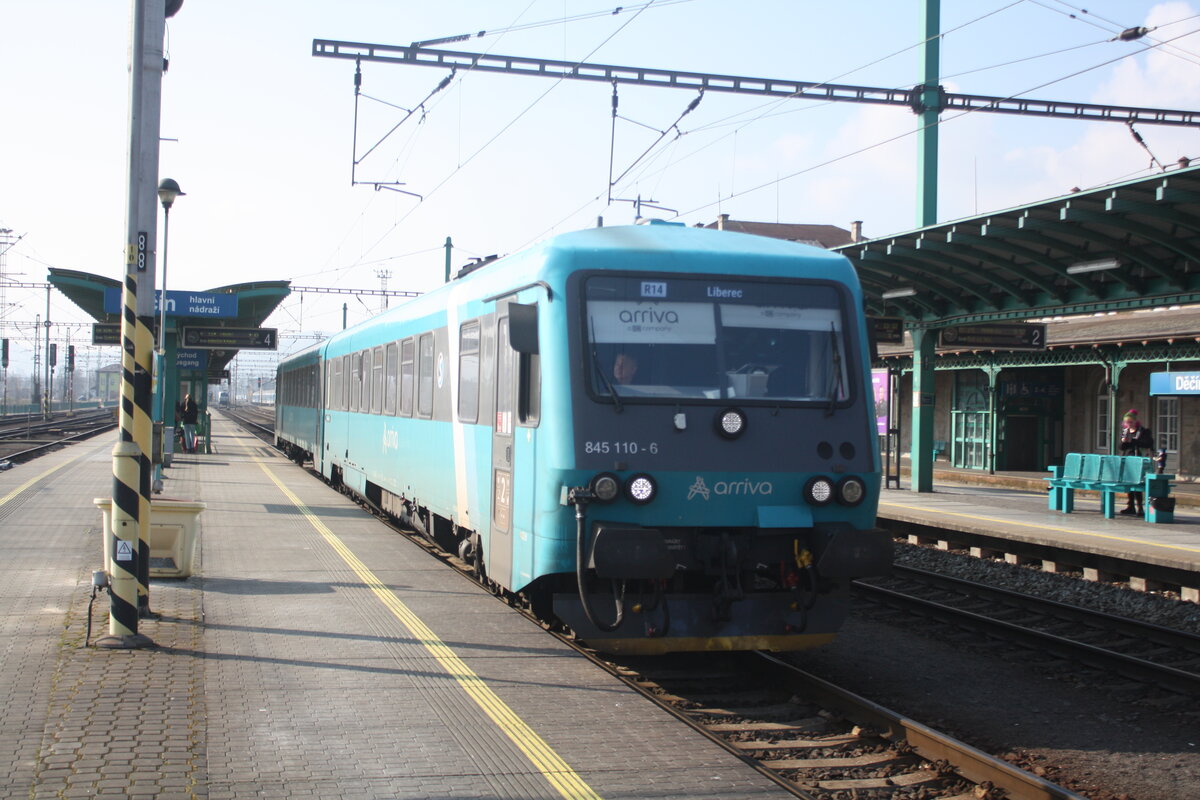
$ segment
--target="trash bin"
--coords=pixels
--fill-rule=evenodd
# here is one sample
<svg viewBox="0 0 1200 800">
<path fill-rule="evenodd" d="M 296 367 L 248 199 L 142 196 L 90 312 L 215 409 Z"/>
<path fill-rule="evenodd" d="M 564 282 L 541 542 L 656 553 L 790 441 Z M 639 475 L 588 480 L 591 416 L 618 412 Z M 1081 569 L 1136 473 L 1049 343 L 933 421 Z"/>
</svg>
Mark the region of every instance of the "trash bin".
<svg viewBox="0 0 1200 800">
<path fill-rule="evenodd" d="M 175 440 L 175 426 L 164 426 L 163 451 L 163 459 L 162 463 L 165 468 L 171 466 L 173 459 L 173 452 Z"/>
<path fill-rule="evenodd" d="M 192 573 L 192 567 L 199 526 L 199 515 L 207 507 L 204 502 L 157 498 L 151 501 L 149 576 L 154 577 L 169 577 L 188 578 Z M 103 529 L 103 563 L 105 570 L 111 574 L 112 570 L 109 562 L 113 551 L 113 534 L 111 520 L 111 497 L 93 498 L 93 503 L 101 510 Z"/>
</svg>

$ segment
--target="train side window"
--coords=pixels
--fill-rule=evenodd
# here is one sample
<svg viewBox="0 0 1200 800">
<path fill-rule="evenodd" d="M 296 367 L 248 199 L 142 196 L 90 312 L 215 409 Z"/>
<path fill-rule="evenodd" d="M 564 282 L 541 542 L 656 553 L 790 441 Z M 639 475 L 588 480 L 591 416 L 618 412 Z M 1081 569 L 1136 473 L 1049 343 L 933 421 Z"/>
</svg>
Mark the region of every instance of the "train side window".
<svg viewBox="0 0 1200 800">
<path fill-rule="evenodd" d="M 384 372 L 384 350 L 383 346 L 374 347 L 373 354 L 371 405 L 371 413 L 380 414 L 383 408 Z"/>
<path fill-rule="evenodd" d="M 343 384 L 341 407 L 342 411 L 348 411 L 350 403 L 351 362 L 349 355 L 341 356 L 342 364 L 342 386 Z"/>
<path fill-rule="evenodd" d="M 360 376 L 361 386 L 361 397 L 359 407 L 359 413 L 370 413 L 371 399 L 371 350 L 363 350 L 359 357 L 361 362 Z"/>
<path fill-rule="evenodd" d="M 387 415 L 396 415 L 396 403 L 398 368 L 398 345 L 394 342 L 386 345 L 385 370 L 385 388 L 383 413 Z"/>
<path fill-rule="evenodd" d="M 474 321 L 463 324 L 460 330 L 460 335 L 458 416 L 460 422 L 473 423 L 478 422 L 480 370 L 480 322 Z"/>
<path fill-rule="evenodd" d="M 351 355 L 352 373 L 351 379 L 350 412 L 359 412 L 362 395 L 362 353 L 355 353 Z"/>
<path fill-rule="evenodd" d="M 403 341 L 401 345 L 400 384 L 400 415 L 411 417 L 413 413 L 414 370 L 415 352 L 414 340 L 410 338 Z"/>
<path fill-rule="evenodd" d="M 537 427 L 540 417 L 540 358 L 539 354 L 519 353 L 518 417 L 520 425 L 527 427 Z"/>
<path fill-rule="evenodd" d="M 341 358 L 335 358 L 332 363 L 334 377 L 334 381 L 329 403 L 331 410 L 342 411 L 342 387 L 343 379 Z"/>
<path fill-rule="evenodd" d="M 417 413 L 423 417 L 431 417 L 433 408 L 434 380 L 434 347 L 433 334 L 422 334 L 419 339 L 420 353 L 418 368 L 419 373 Z"/>
</svg>

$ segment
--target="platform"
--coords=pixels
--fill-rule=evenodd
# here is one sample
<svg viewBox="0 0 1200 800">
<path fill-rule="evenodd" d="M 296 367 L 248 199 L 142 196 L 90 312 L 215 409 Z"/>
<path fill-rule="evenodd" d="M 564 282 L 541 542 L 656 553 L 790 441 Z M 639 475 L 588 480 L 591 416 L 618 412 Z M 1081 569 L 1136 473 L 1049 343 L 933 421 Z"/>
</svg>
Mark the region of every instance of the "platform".
<svg viewBox="0 0 1200 800">
<path fill-rule="evenodd" d="M 1179 500 L 1172 523 L 1151 524 L 1138 517 L 1103 518 L 1098 493 L 1077 492 L 1074 512 L 1066 514 L 1048 509 L 1046 485 L 1041 474 L 1007 473 L 991 476 L 976 471 L 940 469 L 934 472 L 934 493 L 915 493 L 906 488 L 883 490 L 878 517 L 885 519 L 997 536 L 1016 541 L 1067 547 L 1085 552 L 1200 572 L 1200 486 L 1184 484 L 1172 489 Z"/>
<path fill-rule="evenodd" d="M 204 501 L 196 575 L 186 580 L 154 579 L 150 604 L 163 618 L 139 626 L 157 648 L 122 652 L 84 647 L 91 574 L 100 561 L 100 519 L 91 499 L 110 491 L 113 438 L 108 434 L 0 474 L 0 555 L 11 570 L 1 586 L 0 696 L 6 715 L 0 745 L 0 798 L 86 797 L 229 798 L 271 797 L 408 798 L 762 798 L 791 796 L 733 755 L 683 725 L 397 534 L 257 440 L 218 420 L 212 455 L 180 455 L 167 471 L 164 496 Z M 107 597 L 96 601 L 92 638 L 107 632 Z"/>
</svg>

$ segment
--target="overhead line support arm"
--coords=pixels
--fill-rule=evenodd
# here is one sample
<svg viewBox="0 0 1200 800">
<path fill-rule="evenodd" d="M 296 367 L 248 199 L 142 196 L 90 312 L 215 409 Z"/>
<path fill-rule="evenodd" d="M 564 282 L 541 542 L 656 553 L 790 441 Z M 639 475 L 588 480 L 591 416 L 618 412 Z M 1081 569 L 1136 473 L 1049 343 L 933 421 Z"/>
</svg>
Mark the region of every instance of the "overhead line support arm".
<svg viewBox="0 0 1200 800">
<path fill-rule="evenodd" d="M 874 87 L 692 72 L 448 50 L 409 45 L 392 45 L 313 39 L 312 55 L 318 57 L 536 76 L 572 80 L 687 89 L 775 97 L 790 97 L 822 101 L 850 102 L 908 107 L 918 113 L 927 109 L 926 94 L 930 87 L 920 85 L 910 89 Z M 940 111 L 954 110 L 1200 128 L 1200 111 L 1161 109 L 950 93 L 937 86 Z"/>
</svg>

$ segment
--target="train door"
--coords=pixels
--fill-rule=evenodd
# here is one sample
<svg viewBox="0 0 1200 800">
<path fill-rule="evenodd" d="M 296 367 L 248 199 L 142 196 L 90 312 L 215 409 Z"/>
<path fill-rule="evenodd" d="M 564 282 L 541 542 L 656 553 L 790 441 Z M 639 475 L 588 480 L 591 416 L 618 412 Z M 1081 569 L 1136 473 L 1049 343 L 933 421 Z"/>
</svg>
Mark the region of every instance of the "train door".
<svg viewBox="0 0 1200 800">
<path fill-rule="evenodd" d="M 509 320 L 506 315 L 497 321 L 495 372 L 495 399 L 492 438 L 491 491 L 491 507 L 486 568 L 492 578 L 505 586 L 511 586 L 513 533 L 514 418 L 516 386 L 515 376 L 517 359 L 509 340 Z"/>
</svg>

